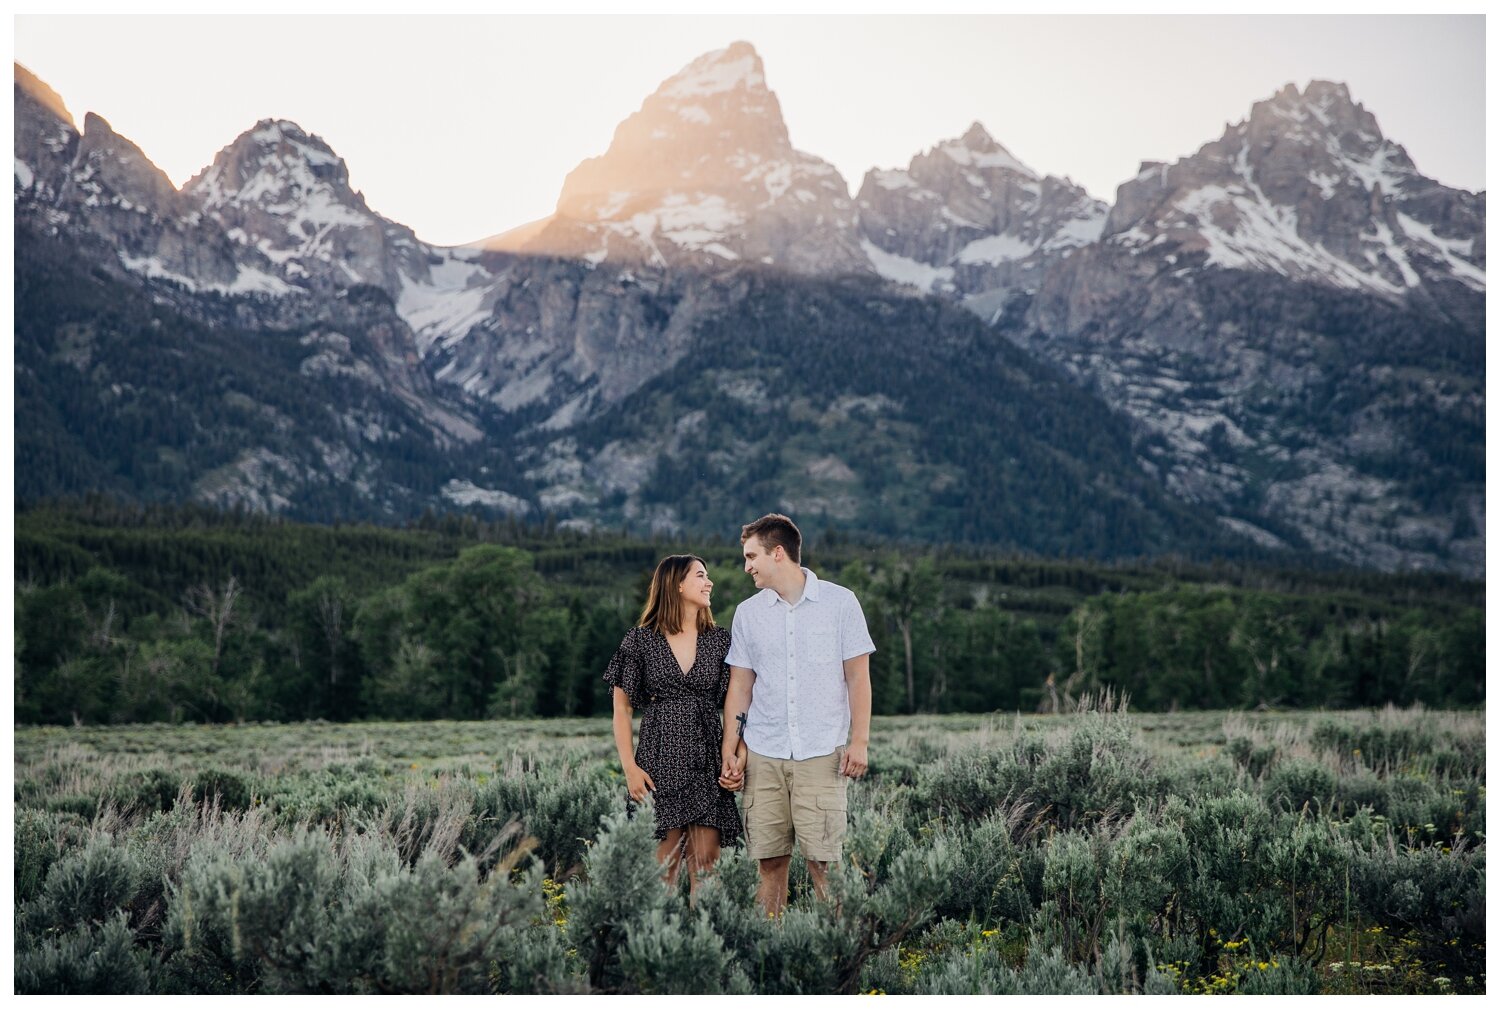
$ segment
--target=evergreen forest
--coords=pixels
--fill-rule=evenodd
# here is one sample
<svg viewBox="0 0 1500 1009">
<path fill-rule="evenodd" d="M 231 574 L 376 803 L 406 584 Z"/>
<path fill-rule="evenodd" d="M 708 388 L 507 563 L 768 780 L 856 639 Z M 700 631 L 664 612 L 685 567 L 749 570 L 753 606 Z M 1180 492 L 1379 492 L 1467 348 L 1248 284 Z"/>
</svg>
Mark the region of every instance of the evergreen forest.
<svg viewBox="0 0 1500 1009">
<path fill-rule="evenodd" d="M 356 524 L 317 525 L 193 505 L 136 506 L 97 497 L 23 510 L 16 521 L 15 718 L 21 724 L 72 724 L 517 718 L 600 715 L 610 710 L 601 672 L 642 606 L 652 568 L 666 553 L 700 553 L 715 580 L 715 619 L 728 627 L 735 605 L 754 591 L 740 567 L 738 539 L 677 541 L 429 513 L 401 528 Z M 1070 710 L 1082 696 L 1109 690 L 1129 697 L 1135 710 L 1343 708 L 1420 704 L 1435 707 L 1478 707 L 1484 703 L 1483 584 L 1448 575 L 1278 569 L 1226 562 L 1204 565 L 1168 558 L 1128 562 L 1044 559 L 977 548 L 895 545 L 826 532 L 808 538 L 803 563 L 858 593 L 877 650 L 871 665 L 876 714 Z"/>
</svg>

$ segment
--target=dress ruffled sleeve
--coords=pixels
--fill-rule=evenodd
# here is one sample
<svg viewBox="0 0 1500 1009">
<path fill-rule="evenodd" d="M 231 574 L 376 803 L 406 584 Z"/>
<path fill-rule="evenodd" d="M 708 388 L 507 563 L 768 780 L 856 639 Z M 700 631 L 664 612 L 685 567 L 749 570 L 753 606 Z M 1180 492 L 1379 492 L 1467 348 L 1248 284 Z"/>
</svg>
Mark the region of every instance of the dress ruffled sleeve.
<svg viewBox="0 0 1500 1009">
<path fill-rule="evenodd" d="M 604 681 L 612 687 L 618 687 L 624 691 L 633 709 L 640 709 L 646 706 L 647 696 L 644 684 L 644 674 L 642 657 L 640 653 L 636 630 L 632 629 L 624 638 L 608 664 L 603 677 Z"/>
</svg>

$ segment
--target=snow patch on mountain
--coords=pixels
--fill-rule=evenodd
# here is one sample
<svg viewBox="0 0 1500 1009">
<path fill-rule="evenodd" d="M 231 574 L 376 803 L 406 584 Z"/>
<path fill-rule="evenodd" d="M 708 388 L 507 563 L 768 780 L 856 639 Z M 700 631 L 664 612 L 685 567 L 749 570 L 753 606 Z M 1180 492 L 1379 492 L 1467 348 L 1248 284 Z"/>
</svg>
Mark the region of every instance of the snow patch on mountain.
<svg viewBox="0 0 1500 1009">
<path fill-rule="evenodd" d="M 964 264 L 995 264 L 1020 260 L 1037 250 L 1036 244 L 1011 234 L 996 234 L 970 242 L 958 253 L 957 262 Z"/>
<path fill-rule="evenodd" d="M 1388 142 L 1379 147 L 1369 159 L 1365 159 L 1344 155 L 1341 148 L 1336 147 L 1337 139 L 1330 139 L 1331 152 L 1360 182 L 1367 192 L 1373 192 L 1378 187 L 1384 195 L 1397 195 L 1414 173 L 1401 166 L 1391 164 L 1400 151 L 1394 145 Z"/>
<path fill-rule="evenodd" d="M 664 198 L 654 216 L 662 236 L 683 247 L 700 248 L 723 237 L 728 230 L 743 223 L 743 215 L 731 208 L 723 196 L 715 194 L 698 194 L 690 195 L 673 193 Z"/>
<path fill-rule="evenodd" d="M 455 257 L 444 256 L 438 265 L 430 267 L 430 282 L 420 282 L 404 274 L 400 275 L 401 288 L 396 301 L 396 310 L 416 334 L 419 349 L 425 355 L 432 346 L 441 341 L 445 346 L 463 337 L 469 329 L 490 316 L 483 302 L 490 289 L 488 272 L 480 266 Z"/>
<path fill-rule="evenodd" d="M 1404 251 L 1397 242 L 1391 228 L 1384 221 L 1375 220 L 1373 234 L 1361 234 L 1361 238 L 1368 240 L 1377 246 L 1379 250 L 1367 250 L 1365 256 L 1373 264 L 1378 265 L 1379 257 L 1383 256 L 1397 267 L 1407 287 L 1415 287 L 1421 283 L 1421 277 L 1412 267 Z"/>
<path fill-rule="evenodd" d="M 1108 215 L 1107 207 L 1102 204 L 1095 204 L 1080 216 L 1064 221 L 1051 236 L 1041 246 L 1042 250 L 1051 251 L 1075 248 L 1097 242 L 1102 236 Z"/>
<path fill-rule="evenodd" d="M 1474 239 L 1450 239 L 1439 236 L 1428 226 L 1404 213 L 1397 212 L 1397 221 L 1405 234 L 1426 246 L 1438 256 L 1457 279 L 1476 290 L 1484 290 L 1486 285 L 1486 271 L 1464 258 L 1473 254 Z"/>
<path fill-rule="evenodd" d="M 1262 269 L 1293 277 L 1322 276 L 1338 286 L 1353 289 L 1371 289 L 1394 295 L 1402 289 L 1376 273 L 1366 272 L 1299 234 L 1296 209 L 1272 204 L 1263 194 L 1247 192 L 1242 186 L 1205 185 L 1182 196 L 1175 205 L 1183 217 L 1174 223 L 1174 229 L 1195 230 L 1205 245 L 1209 264 L 1229 269 Z M 1159 232 L 1150 244 L 1169 237 L 1170 232 Z M 1118 238 L 1134 237 L 1128 233 Z"/>
<path fill-rule="evenodd" d="M 1017 173 L 1034 179 L 1039 177 L 1035 171 L 1010 154 L 1005 148 L 997 145 L 993 151 L 973 150 L 961 140 L 954 140 L 941 145 L 936 149 L 960 165 L 984 168 L 995 168 L 1008 169 Z"/>
<path fill-rule="evenodd" d="M 726 58 L 735 46 L 700 56 L 683 71 L 663 85 L 658 93 L 667 98 L 678 99 L 707 96 L 740 88 L 751 89 L 765 87 L 765 79 L 759 68 L 759 60 L 752 50 L 731 60 Z"/>
<path fill-rule="evenodd" d="M 278 278 L 252 267 L 241 265 L 234 281 L 228 284 L 203 283 L 167 268 L 159 256 L 133 257 L 122 251 L 118 254 L 121 264 L 127 269 L 151 280 L 164 280 L 178 284 L 192 292 L 213 292 L 232 295 L 258 294 L 280 296 L 291 293 L 297 289 Z"/>
<path fill-rule="evenodd" d="M 791 184 L 793 171 L 790 162 L 778 161 L 755 170 L 745 177 L 745 181 L 752 181 L 758 175 L 762 175 L 762 181 L 768 195 L 767 203 L 776 202 L 787 190 Z"/>
<path fill-rule="evenodd" d="M 459 506 L 468 506 L 477 505 L 497 510 L 512 516 L 522 516 L 532 508 L 527 501 L 504 491 L 484 488 L 476 485 L 472 481 L 454 478 L 449 480 L 442 490 L 442 496 Z"/>
<path fill-rule="evenodd" d="M 875 183 L 882 188 L 892 190 L 911 188 L 920 188 L 907 171 L 896 169 L 885 169 L 881 170 L 874 170 L 871 174 Z"/>
<path fill-rule="evenodd" d="M 861 246 L 879 275 L 895 282 L 914 287 L 925 293 L 930 293 L 940 286 L 948 284 L 954 276 L 954 269 L 950 267 L 936 267 L 883 250 L 868 239 L 861 239 Z"/>
<path fill-rule="evenodd" d="M 303 139 L 300 127 L 289 121 L 283 120 L 271 123 L 251 133 L 251 139 L 262 145 L 286 143 L 295 149 L 302 159 L 311 165 L 337 165 L 339 159 L 325 148 L 314 146 Z"/>
</svg>

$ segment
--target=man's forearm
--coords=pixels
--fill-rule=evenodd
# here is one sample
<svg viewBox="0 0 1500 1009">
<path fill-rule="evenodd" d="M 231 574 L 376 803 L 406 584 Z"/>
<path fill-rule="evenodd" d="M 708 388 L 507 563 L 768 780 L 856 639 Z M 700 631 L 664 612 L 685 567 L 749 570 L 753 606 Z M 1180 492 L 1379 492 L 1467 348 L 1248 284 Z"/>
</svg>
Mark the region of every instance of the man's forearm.
<svg viewBox="0 0 1500 1009">
<path fill-rule="evenodd" d="M 736 751 L 743 736 L 746 718 L 751 700 L 753 673 L 738 667 L 731 667 L 730 683 L 726 693 L 723 721 L 723 736 L 721 750 L 728 755 Z"/>
<path fill-rule="evenodd" d="M 863 655 L 846 661 L 844 665 L 850 712 L 850 743 L 867 746 L 869 741 L 872 704 L 872 690 L 869 672 L 869 655 Z"/>
</svg>

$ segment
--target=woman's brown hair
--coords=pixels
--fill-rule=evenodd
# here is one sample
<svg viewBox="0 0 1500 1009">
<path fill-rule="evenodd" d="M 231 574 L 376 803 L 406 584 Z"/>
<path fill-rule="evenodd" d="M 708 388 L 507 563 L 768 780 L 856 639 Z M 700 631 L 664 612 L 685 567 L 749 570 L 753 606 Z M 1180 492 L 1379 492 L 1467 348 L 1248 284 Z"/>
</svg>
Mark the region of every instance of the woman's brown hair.
<svg viewBox="0 0 1500 1009">
<path fill-rule="evenodd" d="M 702 558 L 689 554 L 667 556 L 657 566 L 652 577 L 647 601 L 638 622 L 638 626 L 647 627 L 664 635 L 680 633 L 682 627 L 683 605 L 679 589 L 695 563 L 707 564 Z M 716 626 L 710 609 L 704 606 L 698 612 L 697 631 L 703 632 Z"/>
</svg>

